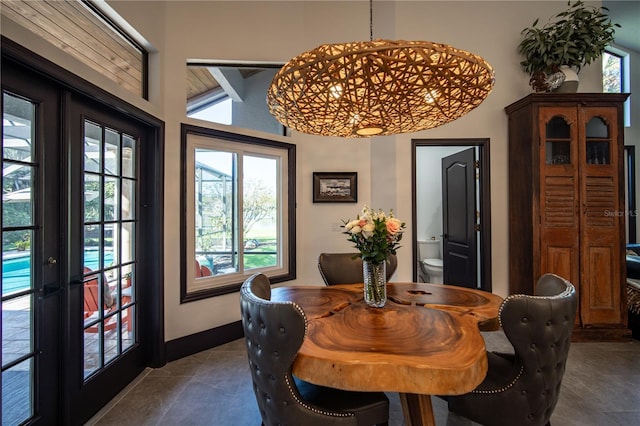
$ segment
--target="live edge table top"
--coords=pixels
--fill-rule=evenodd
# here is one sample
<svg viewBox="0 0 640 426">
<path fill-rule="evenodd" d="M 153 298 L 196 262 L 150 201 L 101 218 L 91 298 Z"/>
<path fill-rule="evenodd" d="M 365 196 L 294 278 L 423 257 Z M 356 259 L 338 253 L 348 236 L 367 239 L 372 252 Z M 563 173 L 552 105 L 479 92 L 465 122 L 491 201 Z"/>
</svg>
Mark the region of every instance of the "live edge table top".
<svg viewBox="0 0 640 426">
<path fill-rule="evenodd" d="M 293 364 L 293 373 L 300 378 L 313 383 L 347 390 L 370 391 L 382 391 L 428 395 L 463 394 L 473 389 L 485 378 L 487 367 L 484 341 L 479 330 L 494 330 L 498 328 L 498 311 L 503 298 L 487 292 L 446 285 L 415 283 L 389 283 L 387 289 L 388 300 L 383 308 L 369 308 L 363 300 L 363 284 L 352 284 L 329 286 L 299 286 L 272 288 L 272 301 L 293 301 L 303 309 L 308 319 L 307 335 Z"/>
</svg>

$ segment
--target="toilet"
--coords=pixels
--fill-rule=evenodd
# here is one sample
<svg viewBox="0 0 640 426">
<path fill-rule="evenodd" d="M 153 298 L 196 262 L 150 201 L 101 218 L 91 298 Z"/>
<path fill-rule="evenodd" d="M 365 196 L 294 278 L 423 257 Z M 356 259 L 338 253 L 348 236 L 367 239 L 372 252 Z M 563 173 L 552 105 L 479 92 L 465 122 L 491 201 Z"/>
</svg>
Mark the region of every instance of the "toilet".
<svg viewBox="0 0 640 426">
<path fill-rule="evenodd" d="M 435 283 L 443 283 L 443 264 L 440 253 L 440 248 L 441 240 L 432 237 L 430 240 L 418 241 L 419 262 L 420 270 L 420 276 L 424 282 Z"/>
</svg>

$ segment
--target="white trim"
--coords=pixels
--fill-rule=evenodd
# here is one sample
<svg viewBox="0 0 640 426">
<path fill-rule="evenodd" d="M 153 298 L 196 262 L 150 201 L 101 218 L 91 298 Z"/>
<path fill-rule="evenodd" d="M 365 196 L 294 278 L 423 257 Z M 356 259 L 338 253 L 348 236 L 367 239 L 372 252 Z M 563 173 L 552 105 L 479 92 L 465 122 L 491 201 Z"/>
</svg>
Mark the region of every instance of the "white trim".
<svg viewBox="0 0 640 426">
<path fill-rule="evenodd" d="M 239 241 L 234 242 L 238 247 L 238 271 L 195 279 L 195 261 L 186 261 L 187 281 L 186 285 L 187 293 L 214 288 L 242 281 L 259 271 L 269 277 L 286 274 L 290 269 L 287 243 L 289 239 L 287 223 L 288 205 L 288 187 L 287 168 L 290 160 L 286 149 L 234 142 L 214 137 L 200 135 L 188 134 L 186 149 L 186 173 L 187 177 L 186 200 L 186 259 L 196 259 L 195 231 L 195 217 L 194 210 L 196 193 L 195 182 L 195 149 L 230 152 L 237 155 L 237 169 L 233 178 L 244 175 L 242 167 L 242 159 L 246 156 L 267 158 L 276 160 L 276 182 L 277 214 L 276 218 L 277 236 L 277 258 L 275 266 L 243 270 L 243 244 Z M 236 181 L 238 202 L 237 211 L 242 212 L 242 183 Z M 237 229 L 236 238 L 241 238 L 243 228 L 242 214 L 237 219 Z"/>
</svg>

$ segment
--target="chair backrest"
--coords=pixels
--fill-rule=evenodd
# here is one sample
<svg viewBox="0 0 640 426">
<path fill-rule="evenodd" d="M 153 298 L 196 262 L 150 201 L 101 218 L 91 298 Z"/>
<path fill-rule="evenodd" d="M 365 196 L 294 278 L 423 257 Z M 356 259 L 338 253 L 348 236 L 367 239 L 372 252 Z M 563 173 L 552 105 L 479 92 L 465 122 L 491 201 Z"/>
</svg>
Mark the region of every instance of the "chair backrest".
<svg viewBox="0 0 640 426">
<path fill-rule="evenodd" d="M 264 426 L 283 424 L 315 425 L 330 424 L 344 425 L 354 424 L 355 418 L 344 413 L 333 413 L 325 409 L 320 410 L 305 403 L 295 385 L 291 370 L 291 366 L 306 334 L 307 320 L 301 308 L 293 302 L 270 302 L 270 281 L 264 274 L 254 274 L 242 284 L 240 294 L 240 308 L 254 390 Z"/>
<path fill-rule="evenodd" d="M 361 283 L 364 281 L 363 274 L 362 260 L 359 253 L 321 253 L 318 259 L 318 268 L 323 279 L 326 285 Z M 387 280 L 389 280 L 397 268 L 397 255 L 391 255 L 387 258 L 386 273 Z"/>
<path fill-rule="evenodd" d="M 505 334 L 513 346 L 516 357 L 522 363 L 522 375 L 514 386 L 517 395 L 525 395 L 528 402 L 526 413 L 541 417 L 531 424 L 544 424 L 548 422 L 557 402 L 568 355 L 577 307 L 577 294 L 573 285 L 565 279 L 553 274 L 545 274 L 536 282 L 536 296 L 520 295 L 513 295 L 506 298 L 501 307 L 499 319 Z"/>
<path fill-rule="evenodd" d="M 198 260 L 195 260 L 195 277 L 198 278 L 212 275 L 211 270 L 210 268 L 204 265 L 201 265 Z"/>
<path fill-rule="evenodd" d="M 207 276 L 211 276 L 212 275 L 212 271 L 211 270 L 208 266 L 202 265 L 201 268 L 201 276 L 203 277 Z"/>
<path fill-rule="evenodd" d="M 99 294 L 97 278 L 91 280 L 84 283 L 84 314 L 86 318 L 99 310 Z"/>
<path fill-rule="evenodd" d="M 84 267 L 83 270 L 88 279 L 84 282 L 84 304 L 85 316 L 90 314 L 91 312 L 95 312 L 99 310 L 99 274 L 97 273 L 86 275 L 94 271 L 87 267 Z M 101 276 L 103 292 L 103 308 L 108 308 L 114 305 L 116 300 L 111 293 L 109 287 L 105 274 L 103 273 Z"/>
</svg>

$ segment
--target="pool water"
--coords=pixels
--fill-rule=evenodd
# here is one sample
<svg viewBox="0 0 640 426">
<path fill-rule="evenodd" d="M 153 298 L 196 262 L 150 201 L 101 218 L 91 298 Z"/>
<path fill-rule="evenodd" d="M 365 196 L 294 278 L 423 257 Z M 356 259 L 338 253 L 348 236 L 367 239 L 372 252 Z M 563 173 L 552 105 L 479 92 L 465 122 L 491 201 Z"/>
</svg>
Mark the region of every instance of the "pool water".
<svg viewBox="0 0 640 426">
<path fill-rule="evenodd" d="M 26 254 L 7 258 L 2 260 L 2 295 L 4 296 L 15 292 L 29 289 L 31 284 L 31 257 L 28 252 Z M 85 250 L 84 257 L 84 265 L 90 269 L 95 270 L 100 268 L 99 261 L 99 252 L 96 250 Z M 104 264 L 107 265 L 111 264 L 113 257 L 111 251 L 104 254 Z"/>
</svg>

